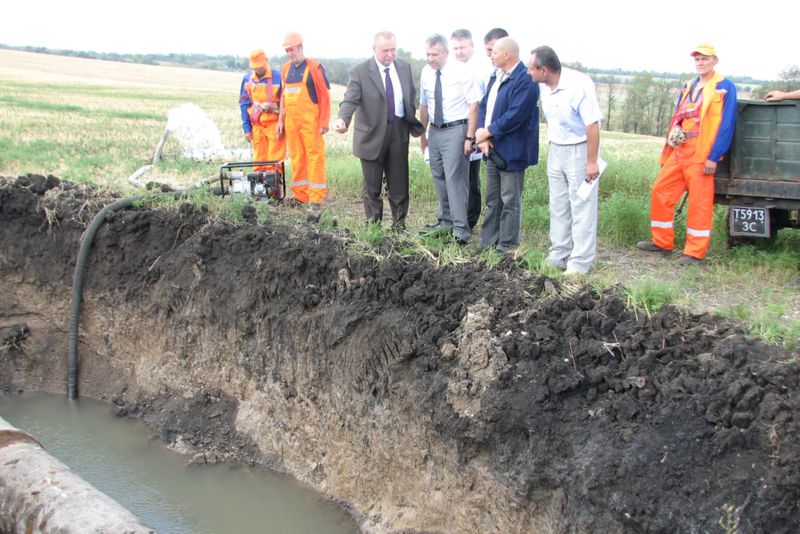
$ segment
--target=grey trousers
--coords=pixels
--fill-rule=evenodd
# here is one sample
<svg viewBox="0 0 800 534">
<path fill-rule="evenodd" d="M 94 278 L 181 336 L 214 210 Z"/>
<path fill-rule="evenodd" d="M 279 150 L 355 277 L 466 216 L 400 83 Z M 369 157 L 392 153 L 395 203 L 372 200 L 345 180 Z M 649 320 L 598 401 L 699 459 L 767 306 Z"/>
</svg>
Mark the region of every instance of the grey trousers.
<svg viewBox="0 0 800 534">
<path fill-rule="evenodd" d="M 598 213 L 598 190 L 596 186 L 586 200 L 581 199 L 576 193 L 579 186 L 586 178 L 587 146 L 585 142 L 574 145 L 562 145 L 550 144 L 547 162 L 547 169 L 549 190 L 550 232 L 551 245 L 547 261 L 552 265 L 586 274 L 592 265 L 596 254 L 597 219 Z"/>
<path fill-rule="evenodd" d="M 500 171 L 491 160 L 487 160 L 486 167 L 486 204 L 487 208 L 481 229 L 481 247 L 496 247 L 497 252 L 505 252 L 518 246 L 522 219 L 522 192 L 524 180 L 524 170 L 514 171 Z"/>
<path fill-rule="evenodd" d="M 428 131 L 430 166 L 432 176 L 439 200 L 438 220 L 441 225 L 453 228 L 453 235 L 458 238 L 466 240 L 470 237 L 471 233 L 467 218 L 467 205 L 469 194 L 469 156 L 464 154 L 464 143 L 467 131 L 467 124 L 444 129 L 439 129 L 431 126 Z"/>
</svg>

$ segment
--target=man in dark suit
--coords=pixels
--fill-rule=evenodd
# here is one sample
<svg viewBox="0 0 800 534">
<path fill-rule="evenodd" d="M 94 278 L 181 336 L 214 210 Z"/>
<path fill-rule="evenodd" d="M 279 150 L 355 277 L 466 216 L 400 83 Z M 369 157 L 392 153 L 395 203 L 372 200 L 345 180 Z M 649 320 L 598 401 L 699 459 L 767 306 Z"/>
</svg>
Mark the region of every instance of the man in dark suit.
<svg viewBox="0 0 800 534">
<path fill-rule="evenodd" d="M 416 117 L 416 92 L 409 63 L 396 59 L 397 48 L 395 35 L 390 32 L 381 32 L 375 35 L 373 48 L 375 56 L 351 68 L 345 94 L 333 127 L 339 133 L 346 132 L 355 113 L 353 152 L 361 161 L 364 178 L 363 199 L 367 223 L 381 222 L 383 213 L 382 186 L 385 177 L 388 193 L 388 198 L 392 213 L 394 229 L 404 229 L 409 203 L 409 134 L 418 137 L 423 133 L 423 126 Z"/>
</svg>

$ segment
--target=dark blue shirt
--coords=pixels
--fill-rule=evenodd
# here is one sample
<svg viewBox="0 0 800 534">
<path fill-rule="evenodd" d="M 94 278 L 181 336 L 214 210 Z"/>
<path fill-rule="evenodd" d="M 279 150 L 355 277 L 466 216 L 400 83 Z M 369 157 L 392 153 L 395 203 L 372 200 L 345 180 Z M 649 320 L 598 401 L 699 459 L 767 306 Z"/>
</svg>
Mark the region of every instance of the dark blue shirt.
<svg viewBox="0 0 800 534">
<path fill-rule="evenodd" d="M 300 64 L 296 66 L 292 63 L 290 63 L 288 72 L 286 78 L 285 83 L 297 83 L 302 81 L 303 75 L 307 66 L 307 61 L 304 59 Z M 309 72 L 307 80 L 307 87 L 311 101 L 318 105 L 318 98 L 312 77 Z M 324 69 L 320 63 L 320 70 L 321 70 L 327 87 L 330 88 L 330 84 Z"/>
</svg>

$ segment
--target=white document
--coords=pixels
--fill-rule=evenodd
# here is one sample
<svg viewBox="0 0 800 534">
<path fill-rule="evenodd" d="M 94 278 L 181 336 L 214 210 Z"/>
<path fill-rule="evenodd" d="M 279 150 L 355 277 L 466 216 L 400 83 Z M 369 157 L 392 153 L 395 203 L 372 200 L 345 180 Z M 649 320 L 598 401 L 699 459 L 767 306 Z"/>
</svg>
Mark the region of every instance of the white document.
<svg viewBox="0 0 800 534">
<path fill-rule="evenodd" d="M 597 187 L 601 177 L 607 165 L 607 163 L 602 159 L 598 157 L 598 163 L 599 173 L 598 177 L 590 182 L 584 180 L 579 187 L 576 192 L 577 196 L 583 200 L 586 200 L 592 192 Z"/>
</svg>

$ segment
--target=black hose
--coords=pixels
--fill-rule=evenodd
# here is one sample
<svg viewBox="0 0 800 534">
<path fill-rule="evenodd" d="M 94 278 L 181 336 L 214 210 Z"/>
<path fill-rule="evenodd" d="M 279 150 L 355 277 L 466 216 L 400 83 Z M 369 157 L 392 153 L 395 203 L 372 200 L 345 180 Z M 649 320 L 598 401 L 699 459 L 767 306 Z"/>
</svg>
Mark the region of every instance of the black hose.
<svg viewBox="0 0 800 534">
<path fill-rule="evenodd" d="M 67 392 L 68 400 L 77 400 L 77 359 L 78 327 L 82 294 L 83 277 L 87 260 L 96 232 L 103 223 L 108 212 L 113 212 L 131 207 L 137 201 L 147 197 L 144 194 L 139 196 L 123 198 L 105 206 L 97 213 L 84 233 L 76 262 L 73 279 L 71 309 L 69 332 Z M 178 198 L 185 195 L 188 191 L 178 191 L 174 192 L 162 193 L 162 196 Z"/>
</svg>

